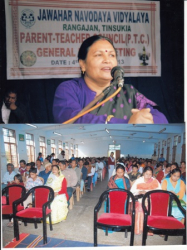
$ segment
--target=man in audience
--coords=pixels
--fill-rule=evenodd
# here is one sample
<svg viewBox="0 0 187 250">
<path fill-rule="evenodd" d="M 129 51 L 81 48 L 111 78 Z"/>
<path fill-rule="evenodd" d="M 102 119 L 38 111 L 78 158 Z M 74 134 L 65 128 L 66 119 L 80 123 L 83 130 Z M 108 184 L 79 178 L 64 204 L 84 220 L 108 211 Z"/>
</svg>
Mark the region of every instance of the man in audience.
<svg viewBox="0 0 187 250">
<path fill-rule="evenodd" d="M 25 106 L 17 101 L 17 91 L 13 88 L 6 91 L 4 99 L 2 102 L 0 100 L 0 106 L 1 110 L 0 115 L 0 123 L 8 124 L 9 123 L 27 123 L 28 121 L 27 114 L 25 108 Z"/>
<path fill-rule="evenodd" d="M 92 168 L 91 161 L 89 158 L 87 160 L 89 164 L 90 165 L 86 165 L 87 169 L 88 169 L 87 174 L 87 191 L 89 192 L 90 191 L 90 187 L 92 182 L 92 176 L 94 176 L 95 170 L 95 169 L 93 166 Z"/>
<path fill-rule="evenodd" d="M 56 153 L 53 153 L 49 156 L 51 156 L 50 163 L 52 163 L 53 158 L 54 160 L 55 154 Z"/>
<path fill-rule="evenodd" d="M 43 184 L 45 185 L 50 174 L 51 173 L 52 165 L 51 163 L 47 163 L 45 166 L 45 170 L 41 171 L 40 171 L 38 176 L 42 178 L 43 178 L 44 182 Z"/>
<path fill-rule="evenodd" d="M 46 170 L 45 169 L 45 168 L 42 164 L 41 160 L 38 159 L 36 162 L 37 175 L 42 171 Z M 34 166 L 33 167 L 31 163 L 31 168 L 35 167 Z M 35 165 L 35 164 L 34 163 L 34 165 Z"/>
<path fill-rule="evenodd" d="M 65 151 L 63 149 L 60 154 L 58 156 L 59 161 L 64 160 L 65 160 Z"/>
<path fill-rule="evenodd" d="M 96 167 L 95 171 L 97 172 L 97 178 L 101 178 L 102 171 L 104 167 L 104 165 L 100 158 L 99 158 L 95 161 L 98 161 L 96 163 Z"/>
<path fill-rule="evenodd" d="M 59 163 L 59 159 L 53 159 L 52 161 L 52 165 L 58 165 Z"/>
<path fill-rule="evenodd" d="M 66 166 L 66 162 L 64 161 L 59 161 L 59 166 L 63 175 L 64 175 L 67 181 L 67 190 L 69 198 L 70 199 L 72 195 L 73 191 L 73 187 L 75 187 L 78 181 L 77 175 L 75 171 L 71 168 L 67 168 Z"/>
<path fill-rule="evenodd" d="M 14 175 L 15 177 L 16 173 L 14 170 L 14 165 L 12 163 L 8 163 L 7 166 L 7 172 L 4 174 L 2 182 L 2 188 L 6 187 L 7 185 L 8 184 L 14 180 Z"/>
<path fill-rule="evenodd" d="M 86 166 L 90 165 L 88 164 L 90 163 L 86 161 L 81 169 L 81 181 L 80 186 L 81 196 L 83 194 L 83 190 L 86 178 L 87 178 L 87 174 L 88 170 Z"/>
<path fill-rule="evenodd" d="M 23 177 L 23 175 L 26 171 L 26 161 L 24 160 L 20 160 L 20 165 L 19 172 Z"/>
<path fill-rule="evenodd" d="M 108 174 L 108 178 L 109 180 L 112 175 L 114 169 L 115 163 L 114 152 L 111 152 L 111 153 L 108 159 L 108 172 L 109 170 Z"/>
<path fill-rule="evenodd" d="M 164 162 L 165 161 L 165 157 L 164 159 L 163 154 L 162 155 L 161 153 L 160 158 L 158 158 L 158 162 Z"/>
<path fill-rule="evenodd" d="M 80 186 L 81 176 L 81 169 L 77 167 L 77 163 L 76 160 L 72 160 L 71 164 L 72 168 L 76 173 L 78 181 L 77 182 L 77 186 Z"/>
</svg>

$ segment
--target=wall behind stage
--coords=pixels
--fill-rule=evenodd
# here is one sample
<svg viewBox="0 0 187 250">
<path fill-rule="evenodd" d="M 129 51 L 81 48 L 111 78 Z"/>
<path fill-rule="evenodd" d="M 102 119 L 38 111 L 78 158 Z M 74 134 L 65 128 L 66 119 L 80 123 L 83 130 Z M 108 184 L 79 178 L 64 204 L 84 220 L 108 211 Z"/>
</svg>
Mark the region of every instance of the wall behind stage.
<svg viewBox="0 0 187 250">
<path fill-rule="evenodd" d="M 119 143 L 121 146 L 121 153 L 125 158 L 128 154 L 131 156 L 136 156 L 140 158 L 151 158 L 152 155 L 154 151 L 154 143 L 146 143 L 140 142 L 126 141 L 124 140 Z M 109 145 L 108 141 L 93 141 L 92 143 L 80 145 L 78 147 L 78 151 L 79 157 L 97 157 L 108 156 L 108 151 Z"/>
<path fill-rule="evenodd" d="M 158 104 L 170 123 L 179 123 L 184 122 L 184 1 L 182 0 L 175 1 L 171 0 L 160 1 L 161 40 L 161 77 L 129 77 L 125 78 L 125 83 L 131 84 L 147 97 Z M 38 123 L 53 123 L 52 107 L 55 90 L 60 83 L 67 79 L 19 80 L 7 80 L 6 71 L 6 45 L 4 1 L 0 1 L 0 8 L 1 12 L 0 19 L 0 89 L 1 90 L 0 97 L 1 102 L 6 88 L 13 86 L 17 88 L 19 100 L 25 104 L 27 108 L 29 118 L 29 122 Z"/>
</svg>

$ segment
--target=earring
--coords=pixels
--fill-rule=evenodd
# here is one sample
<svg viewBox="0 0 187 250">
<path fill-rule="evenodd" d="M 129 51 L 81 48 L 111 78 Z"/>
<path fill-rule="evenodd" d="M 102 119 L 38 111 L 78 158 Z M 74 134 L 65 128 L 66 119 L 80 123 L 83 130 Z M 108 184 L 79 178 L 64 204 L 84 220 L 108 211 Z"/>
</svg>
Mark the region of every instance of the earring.
<svg viewBox="0 0 187 250">
<path fill-rule="evenodd" d="M 86 72 L 81 69 L 81 74 L 84 75 L 85 73 Z"/>
</svg>

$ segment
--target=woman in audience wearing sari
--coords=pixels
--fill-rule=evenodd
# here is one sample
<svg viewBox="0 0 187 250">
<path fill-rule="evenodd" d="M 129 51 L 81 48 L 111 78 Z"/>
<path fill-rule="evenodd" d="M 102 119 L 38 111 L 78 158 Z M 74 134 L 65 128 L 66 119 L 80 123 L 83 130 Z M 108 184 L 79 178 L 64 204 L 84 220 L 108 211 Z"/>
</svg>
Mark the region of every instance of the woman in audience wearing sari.
<svg viewBox="0 0 187 250">
<path fill-rule="evenodd" d="M 169 191 L 173 193 L 178 197 L 180 201 L 182 206 L 185 208 L 186 206 L 186 193 L 185 195 L 186 186 L 183 180 L 180 179 L 181 175 L 181 173 L 180 169 L 176 168 L 171 171 L 170 178 L 165 178 L 162 183 L 162 189 L 165 190 Z M 176 204 L 173 203 L 172 208 L 172 214 L 175 218 L 183 223 L 184 223 L 184 216 Z"/>
<path fill-rule="evenodd" d="M 135 208 L 135 234 L 141 234 L 143 230 L 143 216 L 142 203 L 142 199 L 143 195 L 147 192 L 152 190 L 161 189 L 160 183 L 159 183 L 157 179 L 153 178 L 153 169 L 150 167 L 148 166 L 144 168 L 143 172 L 143 176 L 138 178 L 134 183 L 132 186 L 130 191 L 132 192 L 134 196 L 140 196 L 136 198 L 140 198 L 136 201 Z M 152 235 L 150 232 L 149 235 Z"/>
<path fill-rule="evenodd" d="M 125 167 L 119 163 L 120 164 L 117 164 L 116 170 L 116 174 L 110 177 L 108 184 L 108 187 L 109 189 L 114 188 L 118 188 L 130 190 L 130 182 L 128 178 L 124 176 L 125 172 Z"/>
<path fill-rule="evenodd" d="M 67 201 L 69 197 L 68 198 L 67 189 L 67 182 L 64 176 L 59 169 L 59 166 L 57 165 L 53 165 L 52 167 L 52 171 L 47 180 L 46 185 L 47 186 L 51 187 L 54 191 L 55 195 L 53 202 L 51 204 L 51 208 L 52 212 L 51 214 L 52 224 L 55 224 L 60 222 L 66 219 L 68 212 L 68 205 Z M 49 219 L 47 217 L 47 223 L 49 223 Z"/>
</svg>

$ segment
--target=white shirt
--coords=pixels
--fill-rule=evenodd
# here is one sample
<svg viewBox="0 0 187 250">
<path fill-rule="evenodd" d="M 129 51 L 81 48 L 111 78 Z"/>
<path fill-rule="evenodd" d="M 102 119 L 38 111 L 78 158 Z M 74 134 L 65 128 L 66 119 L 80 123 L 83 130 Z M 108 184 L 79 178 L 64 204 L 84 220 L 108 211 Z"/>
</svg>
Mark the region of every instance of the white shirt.
<svg viewBox="0 0 187 250">
<path fill-rule="evenodd" d="M 91 173 L 87 175 L 89 176 L 93 176 L 95 173 L 95 168 L 92 167 L 91 169 Z"/>
<path fill-rule="evenodd" d="M 14 180 L 14 176 L 16 175 L 16 172 L 14 171 L 11 172 L 11 174 L 9 174 L 8 170 L 4 175 L 2 182 L 5 184 L 7 184 L 7 182 L 10 182 Z"/>
<path fill-rule="evenodd" d="M 96 166 L 96 171 L 100 170 L 104 168 L 104 166 L 103 162 L 99 162 L 99 164 L 97 161 Z"/>
<path fill-rule="evenodd" d="M 65 159 L 62 154 L 59 154 L 58 157 L 59 160 L 65 160 Z"/>
<path fill-rule="evenodd" d="M 2 115 L 2 119 L 5 124 L 8 124 L 10 114 L 11 110 L 7 108 L 4 102 L 3 101 L 2 110 L 1 108 Z"/>
</svg>

